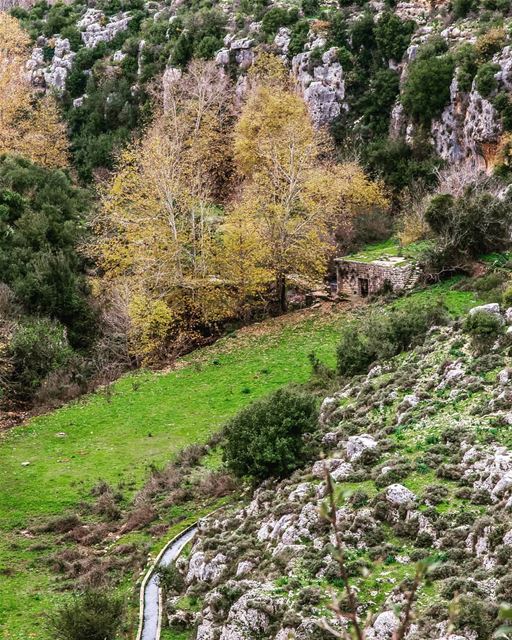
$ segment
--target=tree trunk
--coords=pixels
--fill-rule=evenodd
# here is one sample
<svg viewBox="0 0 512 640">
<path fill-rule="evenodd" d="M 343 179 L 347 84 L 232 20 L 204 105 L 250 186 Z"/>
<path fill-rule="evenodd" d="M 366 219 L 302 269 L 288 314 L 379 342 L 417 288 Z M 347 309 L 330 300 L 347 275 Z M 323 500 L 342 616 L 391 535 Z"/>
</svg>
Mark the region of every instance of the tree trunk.
<svg viewBox="0 0 512 640">
<path fill-rule="evenodd" d="M 286 276 L 283 274 L 279 274 L 276 279 L 276 293 L 280 312 L 284 314 L 287 310 L 286 282 Z"/>
</svg>

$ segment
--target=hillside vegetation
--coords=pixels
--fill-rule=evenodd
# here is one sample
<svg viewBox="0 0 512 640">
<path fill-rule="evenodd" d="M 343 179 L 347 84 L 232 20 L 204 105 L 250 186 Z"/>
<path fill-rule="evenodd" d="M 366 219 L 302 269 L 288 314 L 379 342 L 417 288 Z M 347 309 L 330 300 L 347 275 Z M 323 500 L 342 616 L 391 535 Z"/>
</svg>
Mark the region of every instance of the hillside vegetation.
<svg viewBox="0 0 512 640">
<path fill-rule="evenodd" d="M 0 0 L 0 635 L 7 640 L 133 640 L 138 625 L 140 577 L 167 540 L 199 520 L 197 536 L 174 564 L 155 568 L 164 608 L 163 638 L 175 640 L 483 640 L 512 637 L 511 523 L 512 327 L 512 0 L 368 0 Z"/>
<path fill-rule="evenodd" d="M 253 493 L 251 503 L 229 508 L 201 522 L 200 532 L 187 556 L 177 561 L 176 567 L 183 580 L 168 589 L 167 608 L 171 629 L 190 628 L 190 638 L 263 638 L 312 640 L 357 637 L 375 640 L 473 639 L 509 638 L 511 631 L 500 624 L 500 603 L 510 602 L 510 546 L 512 539 L 510 473 L 512 466 L 510 418 L 510 332 L 497 305 L 473 310 L 463 324 L 433 327 L 418 347 L 370 367 L 369 373 L 353 377 L 323 401 L 319 417 L 320 447 L 310 464 L 302 465 L 291 475 L 268 468 L 269 479 Z M 377 318 L 361 333 L 379 330 Z M 339 350 L 338 365 L 344 367 L 345 351 Z"/>
<path fill-rule="evenodd" d="M 342 327 L 346 325 L 348 310 L 329 313 L 303 312 L 242 330 L 179 361 L 176 371 L 130 375 L 91 396 L 0 435 L 0 526 L 2 533 L 0 544 L 0 567 L 4 575 L 0 588 L 2 604 L 1 629 L 8 639 L 19 640 L 35 630 L 42 634 L 43 614 L 51 603 L 57 604 L 59 584 L 68 584 L 54 560 L 60 549 L 73 545 L 73 537 L 65 534 L 82 526 L 83 513 L 78 520 L 68 517 L 80 511 L 80 503 L 94 504 L 94 487 L 103 482 L 122 496 L 115 510 L 119 511 L 114 529 L 121 527 L 130 519 L 130 504 L 154 469 L 163 468 L 184 446 L 206 443 L 235 412 L 255 399 L 291 382 L 306 383 L 311 375 L 310 353 L 331 368 L 335 363 L 335 353 Z M 204 499 L 173 503 L 173 499 L 162 512 L 136 524 L 133 533 L 122 535 L 117 544 L 137 543 L 140 549 L 158 548 L 158 539 L 165 538 L 203 510 Z M 474 294 L 442 288 L 427 291 L 430 297 L 445 299 L 454 314 L 464 313 L 474 302 Z M 107 574 L 111 583 L 122 585 L 127 594 L 134 595 L 132 584 L 136 574 L 114 567 Z M 103 549 L 110 529 L 105 527 L 83 547 L 93 551 Z M 206 471 L 220 467 L 220 456 L 215 452 L 202 463 Z M 87 584 L 92 567 L 86 564 L 75 576 Z M 93 531 L 99 521 L 86 510 L 85 519 Z M 135 604 L 130 624 L 136 624 L 137 609 Z M 153 535 L 148 535 L 148 525 L 157 527 Z M 169 490 L 162 489 L 164 497 L 169 497 Z M 425 292 L 417 294 L 418 299 L 425 298 Z"/>
<path fill-rule="evenodd" d="M 510 7 L 508 3 L 349 3 L 242 1 L 231 4 L 212 0 L 188 3 L 105 0 L 95 4 L 74 0 L 68 4 L 26 3 L 0 15 L 2 69 L 0 186 L 3 215 L 0 223 L 10 239 L 1 249 L 9 264 L 0 288 L 0 403 L 13 412 L 57 406 L 142 365 L 160 366 L 240 325 L 302 305 L 332 278 L 332 257 L 375 241 L 387 241 L 395 232 L 404 251 L 420 262 L 428 282 L 471 270 L 479 254 L 507 250 L 511 222 L 508 160 L 510 113 Z M 39 340 L 42 331 L 50 337 L 43 349 Z M 50 194 L 42 182 L 59 186 Z"/>
<path fill-rule="evenodd" d="M 65 408 L 0 436 L 0 526 L 2 533 L 0 544 L 0 566 L 4 574 L 0 585 L 0 627 L 8 639 L 20 640 L 41 627 L 41 614 L 58 598 L 48 562 L 55 551 L 54 543 L 42 549 L 21 532 L 76 508 L 80 500 L 92 501 L 91 489 L 101 480 L 120 487 L 127 499 L 139 489 L 146 478 L 150 466 L 162 467 L 181 449 L 192 443 L 203 443 L 216 432 L 227 418 L 252 399 L 291 381 L 304 382 L 309 377 L 310 367 L 307 355 L 312 351 L 332 365 L 338 331 L 344 320 L 343 313 L 318 317 L 311 317 L 259 328 L 230 337 L 181 361 L 176 371 L 163 374 L 143 373 L 125 377 L 105 390 Z"/>
</svg>

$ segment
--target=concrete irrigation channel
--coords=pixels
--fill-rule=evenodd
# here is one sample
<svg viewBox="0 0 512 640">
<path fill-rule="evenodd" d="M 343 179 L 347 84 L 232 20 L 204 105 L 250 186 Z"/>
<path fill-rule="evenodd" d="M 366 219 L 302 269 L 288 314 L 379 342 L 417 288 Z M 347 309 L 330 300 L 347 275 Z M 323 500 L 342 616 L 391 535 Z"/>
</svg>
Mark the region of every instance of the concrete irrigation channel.
<svg viewBox="0 0 512 640">
<path fill-rule="evenodd" d="M 194 536 L 197 530 L 197 525 L 193 525 L 186 529 L 168 543 L 162 550 L 152 566 L 146 574 L 141 585 L 140 600 L 140 617 L 139 628 L 136 640 L 159 640 L 161 632 L 162 620 L 162 590 L 158 584 L 157 569 L 162 566 L 168 566 L 177 559 L 183 549 L 186 545 Z"/>
</svg>

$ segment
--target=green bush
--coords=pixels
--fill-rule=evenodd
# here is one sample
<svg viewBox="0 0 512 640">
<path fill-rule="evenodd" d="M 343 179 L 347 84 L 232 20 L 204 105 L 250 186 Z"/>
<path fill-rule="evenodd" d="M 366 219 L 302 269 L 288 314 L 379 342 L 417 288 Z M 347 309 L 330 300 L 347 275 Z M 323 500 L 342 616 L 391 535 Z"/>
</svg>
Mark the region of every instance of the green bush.
<svg viewBox="0 0 512 640">
<path fill-rule="evenodd" d="M 425 60 L 440 56 L 448 52 L 448 45 L 446 39 L 439 35 L 435 35 L 431 36 L 427 42 L 423 44 L 417 53 L 416 60 Z"/>
<path fill-rule="evenodd" d="M 375 24 L 373 15 L 367 10 L 363 15 L 352 23 L 350 30 L 350 38 L 353 52 L 358 56 L 358 64 L 364 69 L 371 67 L 374 60 L 374 52 L 376 47 L 375 30 Z"/>
<path fill-rule="evenodd" d="M 508 286 L 502 295 L 502 302 L 505 307 L 512 307 L 512 286 Z"/>
<path fill-rule="evenodd" d="M 397 194 L 406 187 L 418 181 L 429 186 L 434 186 L 436 179 L 436 170 L 440 165 L 441 161 L 435 155 L 430 143 L 415 141 L 415 145 L 410 145 L 400 140 L 395 140 L 385 137 L 368 145 L 363 151 L 365 163 L 371 174 L 376 177 L 382 177 L 391 191 Z"/>
<path fill-rule="evenodd" d="M 78 51 L 73 61 L 73 66 L 66 79 L 66 90 L 73 99 L 80 96 L 85 92 L 88 75 L 84 72 L 91 70 L 95 62 L 105 55 L 106 51 L 106 43 L 101 43 L 92 49 L 84 47 Z"/>
<path fill-rule="evenodd" d="M 8 354 L 12 362 L 12 381 L 17 397 L 25 399 L 31 397 L 35 390 L 39 388 L 44 379 L 52 372 L 62 367 L 69 362 L 73 354 L 66 337 L 65 329 L 60 325 L 47 319 L 30 319 L 24 321 L 15 332 L 8 348 Z"/>
<path fill-rule="evenodd" d="M 280 7 L 272 7 L 264 16 L 261 25 L 261 29 L 264 34 L 270 37 L 276 34 L 280 27 L 286 26 L 290 26 L 297 22 L 299 17 L 297 9 L 291 9 L 287 10 Z"/>
<path fill-rule="evenodd" d="M 215 54 L 222 46 L 223 40 L 215 36 L 211 35 L 206 35 L 200 40 L 195 44 L 194 51 L 196 57 L 198 58 L 207 60 L 213 58 Z"/>
<path fill-rule="evenodd" d="M 488 98 L 497 89 L 497 81 L 495 77 L 496 73 L 500 70 L 500 66 L 491 62 L 489 62 L 484 64 L 478 69 L 475 80 L 475 85 L 477 90 L 483 97 Z"/>
<path fill-rule="evenodd" d="M 416 24 L 411 20 L 402 21 L 397 15 L 390 11 L 386 11 L 378 21 L 375 28 L 375 39 L 380 52 L 386 61 L 390 59 L 397 61 L 401 60 L 409 44 Z"/>
<path fill-rule="evenodd" d="M 269 3 L 269 0 L 240 0 L 239 9 L 242 14 L 247 15 L 252 15 L 256 21 L 260 21 L 263 17 L 265 10 Z"/>
<path fill-rule="evenodd" d="M 478 311 L 468 315 L 464 323 L 464 331 L 470 335 L 473 347 L 479 352 L 483 352 L 487 350 L 504 331 L 504 327 L 502 319 L 496 315 L 482 311 Z"/>
<path fill-rule="evenodd" d="M 478 70 L 477 55 L 474 45 L 467 43 L 465 43 L 456 51 L 455 56 L 457 67 L 457 75 L 458 87 L 461 91 L 468 92 L 471 90 L 473 80 Z"/>
<path fill-rule="evenodd" d="M 484 8 L 490 11 L 497 11 L 505 15 L 508 15 L 510 11 L 510 0 L 484 0 Z"/>
<path fill-rule="evenodd" d="M 89 591 L 82 594 L 74 596 L 71 601 L 67 602 L 50 615 L 47 624 L 51 637 L 55 640 L 114 640 L 122 624 L 124 609 L 123 603 L 118 599 L 101 592 Z"/>
<path fill-rule="evenodd" d="M 365 125 L 370 131 L 372 136 L 385 136 L 389 128 L 389 118 L 399 92 L 399 76 L 395 71 L 386 68 L 377 70 L 370 80 L 369 89 L 361 103 Z"/>
<path fill-rule="evenodd" d="M 469 629 L 475 631 L 477 635 L 477 640 L 490 640 L 493 636 L 493 630 L 496 628 L 498 620 L 496 606 L 483 601 L 481 597 L 470 595 L 461 595 L 458 599 L 454 607 L 455 613 L 453 622 L 455 630 Z"/>
<path fill-rule="evenodd" d="M 340 375 L 347 376 L 365 373 L 368 369 L 369 365 L 378 360 L 388 359 L 409 348 L 416 342 L 423 338 L 429 328 L 435 324 L 445 324 L 448 320 L 448 314 L 445 305 L 439 301 L 435 304 L 412 300 L 406 300 L 401 304 L 388 310 L 372 310 L 363 319 L 355 319 L 344 326 L 341 333 L 341 337 L 337 350 L 338 371 Z"/>
<path fill-rule="evenodd" d="M 318 412 L 315 399 L 311 396 L 285 387 L 249 405 L 228 422 L 225 428 L 224 459 L 231 471 L 239 477 L 248 477 L 260 481 L 270 477 L 285 477 L 306 462 L 310 457 L 313 451 L 311 436 L 317 427 Z"/>
<path fill-rule="evenodd" d="M 315 16 L 318 12 L 320 8 L 320 4 L 319 0 L 302 0 L 302 9 L 305 16 L 311 17 Z"/>
<path fill-rule="evenodd" d="M 74 27 L 77 17 L 75 9 L 71 4 L 67 4 L 63 2 L 57 2 L 49 8 L 45 22 L 44 35 L 48 37 L 60 33 L 68 27 Z"/>
<path fill-rule="evenodd" d="M 308 20 L 300 20 L 292 27 L 288 53 L 292 57 L 302 52 L 307 41 L 310 25 Z"/>
<path fill-rule="evenodd" d="M 458 19 L 466 17 L 470 12 L 474 10 L 476 5 L 475 0 L 453 0 L 452 5 L 452 9 L 454 17 Z"/>
<path fill-rule="evenodd" d="M 212 58 L 216 51 L 221 48 L 225 32 L 226 18 L 220 11 L 213 9 L 202 9 L 186 16 L 183 21 L 183 28 L 173 48 L 171 58 L 171 64 L 184 68 L 189 62 L 193 56 L 205 59 Z"/>
<path fill-rule="evenodd" d="M 338 11 L 331 14 L 329 21 L 328 35 L 328 39 L 327 41 L 329 46 L 343 47 L 347 47 L 348 43 L 348 26 L 346 16 L 341 12 Z"/>
<path fill-rule="evenodd" d="M 454 72 L 454 62 L 452 56 L 447 54 L 418 60 L 411 64 L 407 77 L 405 81 L 401 98 L 405 111 L 417 121 L 428 125 L 433 118 L 438 117 L 450 99 L 450 86 Z"/>
<path fill-rule="evenodd" d="M 509 95 L 506 91 L 501 91 L 496 95 L 492 101 L 493 105 L 500 115 L 503 126 L 505 130 L 509 132 L 512 131 L 512 102 Z"/>
<path fill-rule="evenodd" d="M 467 188 L 463 195 L 457 198 L 447 193 L 433 197 L 425 213 L 425 218 L 436 238 L 433 248 L 424 258 L 430 270 L 434 272 L 451 267 L 463 268 L 467 262 L 484 254 L 506 249 L 510 244 L 510 231 L 512 223 L 512 195 L 506 195 L 500 199 L 476 185 Z"/>
<path fill-rule="evenodd" d="M 180 593 L 184 586 L 184 579 L 176 567 L 175 563 L 172 563 L 167 566 L 160 565 L 156 571 L 156 576 L 160 587 L 164 590 L 165 594 Z"/>
</svg>

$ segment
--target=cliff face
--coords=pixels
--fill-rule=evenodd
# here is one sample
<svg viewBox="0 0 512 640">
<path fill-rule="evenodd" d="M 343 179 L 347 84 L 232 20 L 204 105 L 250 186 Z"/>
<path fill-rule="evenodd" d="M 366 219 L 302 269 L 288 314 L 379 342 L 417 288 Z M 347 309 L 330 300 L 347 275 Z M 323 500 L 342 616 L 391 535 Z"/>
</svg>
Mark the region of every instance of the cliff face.
<svg viewBox="0 0 512 640">
<path fill-rule="evenodd" d="M 510 596 L 509 562 L 512 545 L 512 457 L 510 429 L 512 422 L 512 374 L 507 348 L 511 327 L 486 355 L 475 356 L 464 334 L 454 327 L 433 329 L 422 347 L 372 370 L 323 401 L 320 418 L 325 456 L 283 482 L 268 482 L 256 490 L 249 503 L 204 520 L 189 555 L 176 564 L 184 579 L 183 593 L 169 598 L 166 605 L 170 625 L 194 627 L 197 640 L 247 640 L 256 638 L 310 640 L 335 637 L 320 627 L 324 619 L 336 630 L 347 626 L 348 616 L 335 617 L 329 607 L 332 594 L 344 601 L 344 592 L 334 550 L 335 540 L 332 529 L 320 514 L 326 495 L 325 469 L 329 471 L 337 486 L 338 506 L 336 516 L 347 568 L 357 596 L 359 618 L 366 621 L 366 639 L 391 640 L 414 573 L 414 562 L 429 555 L 437 559 L 428 583 L 421 584 L 413 623 L 406 636 L 410 640 L 483 640 L 491 638 L 497 623 L 497 604 Z M 458 603 L 449 615 L 449 602 L 459 593 Z M 510 310 L 501 317 L 504 324 L 512 320 Z M 488 305 L 484 312 L 497 313 L 496 305 Z"/>
<path fill-rule="evenodd" d="M 342 118 L 347 123 L 348 130 L 357 134 L 364 123 L 355 105 L 361 98 L 353 92 L 361 90 L 354 78 L 353 60 L 364 54 L 356 47 L 350 50 L 351 61 L 346 58 L 347 51 L 332 44 L 328 21 L 300 16 L 301 32 L 294 26 L 280 26 L 269 36 L 265 21 L 248 18 L 241 20 L 239 6 L 220 2 L 214 9 L 224 15 L 224 44 L 213 54 L 219 66 L 237 81 L 238 94 L 243 95 L 247 84 L 245 74 L 261 51 L 269 51 L 281 57 L 287 64 L 310 109 L 313 119 L 318 126 L 327 126 Z M 76 6 L 77 17 L 73 26 L 79 34 L 80 41 L 72 43 L 63 35 L 41 36 L 36 43 L 27 69 L 33 82 L 40 90 L 53 90 L 63 94 L 79 47 L 96 51 L 99 44 L 107 45 L 105 57 L 105 74 L 122 64 L 127 54 L 119 36 L 129 29 L 131 36 L 139 32 L 138 55 L 139 76 L 149 52 L 145 32 L 139 27 L 129 26 L 133 17 L 138 18 L 134 24 L 145 24 L 146 32 L 158 29 L 169 36 L 185 5 L 179 2 L 163 3 L 147 2 L 142 10 L 112 11 Z M 491 169 L 503 135 L 502 117 L 493 105 L 494 97 L 501 92 L 509 93 L 512 85 L 512 50 L 505 39 L 491 59 L 495 69 L 495 85 L 488 96 L 481 95 L 473 82 L 462 91 L 459 80 L 459 68 L 455 67 L 449 98 L 441 114 L 436 116 L 429 125 L 429 138 L 438 154 L 451 163 L 463 162 L 487 170 Z M 456 52 L 464 44 L 474 45 L 486 28 L 478 20 L 454 19 L 446 3 L 434 4 L 419 0 L 415 2 L 399 2 L 392 10 L 402 21 L 414 21 L 409 45 L 401 59 L 389 58 L 383 66 L 398 76 L 400 90 L 388 119 L 389 136 L 409 141 L 416 135 L 418 124 L 407 115 L 401 102 L 401 92 L 410 69 L 423 45 L 435 39 L 445 41 L 448 52 Z M 372 14 L 375 23 L 390 10 L 383 2 L 372 1 L 363 8 L 355 5 L 344 7 L 343 14 L 348 28 Z M 73 96 L 75 107 L 82 107 L 86 96 Z M 275 9 L 290 9 L 286 3 L 275 4 Z M 353 35 L 348 34 L 347 48 L 353 47 Z M 326 4 L 317 11 L 332 11 L 331 5 Z M 362 77 L 359 82 L 371 84 L 372 80 Z M 173 64 L 169 62 L 167 77 L 172 71 Z M 136 82 L 131 90 L 136 93 L 139 88 Z M 147 22 L 140 23 L 140 12 Z M 122 44 L 115 48 L 118 39 Z"/>
<path fill-rule="evenodd" d="M 440 117 L 432 121 L 430 131 L 432 142 L 437 153 L 450 164 L 467 163 L 475 168 L 487 171 L 492 169 L 496 153 L 504 132 L 501 118 L 490 99 L 483 97 L 478 91 L 474 79 L 468 92 L 460 89 L 457 77 L 454 77 L 450 86 L 450 98 Z M 496 85 L 493 95 L 501 91 L 510 92 L 512 79 L 512 52 L 510 46 L 505 46 L 501 51 L 493 56 L 492 63 L 496 65 L 495 75 Z M 390 127 L 390 136 L 411 140 L 415 132 L 415 125 L 406 115 L 402 103 L 398 102 L 392 112 Z M 414 44 L 408 48 L 402 71 L 401 78 L 406 77 L 408 65 L 414 61 L 418 46 Z M 475 40 L 468 33 L 459 33 L 458 38 L 450 41 L 471 43 Z M 446 30 L 440 33 L 449 43 L 451 31 Z"/>
</svg>

